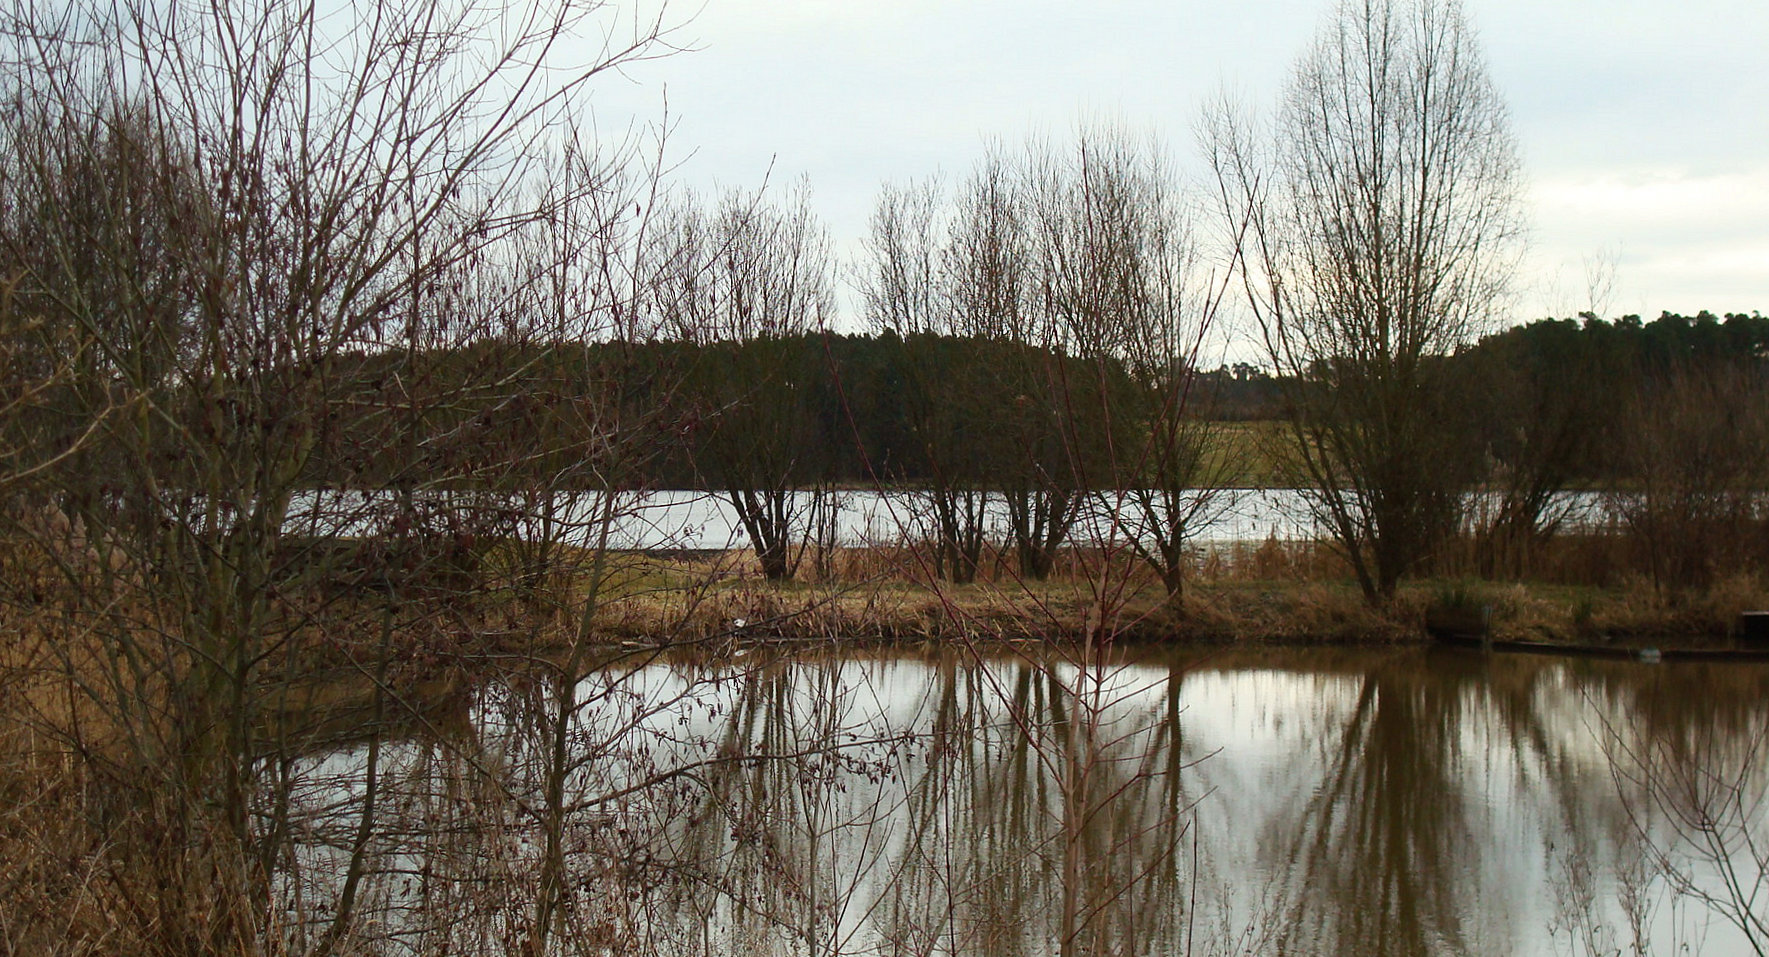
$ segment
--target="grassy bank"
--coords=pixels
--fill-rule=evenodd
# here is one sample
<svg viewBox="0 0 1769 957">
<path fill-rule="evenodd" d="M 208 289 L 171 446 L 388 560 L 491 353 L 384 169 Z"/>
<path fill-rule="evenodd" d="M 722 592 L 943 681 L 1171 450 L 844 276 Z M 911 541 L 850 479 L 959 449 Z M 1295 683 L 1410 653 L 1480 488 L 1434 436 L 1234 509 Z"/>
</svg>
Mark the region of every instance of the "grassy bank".
<svg viewBox="0 0 1769 957">
<path fill-rule="evenodd" d="M 1130 556 L 1069 549 L 1046 580 L 1021 579 L 1005 556 L 989 555 L 974 583 L 956 584 L 934 577 L 923 552 L 910 548 L 839 549 L 804 560 L 795 581 L 769 582 L 748 552 L 616 552 L 606 556 L 595 602 L 586 602 L 591 564 L 581 555 L 562 555 L 561 570 L 543 589 L 522 589 L 494 555 L 471 590 L 406 598 L 375 591 L 336 592 L 320 587 L 284 595 L 276 616 L 265 622 L 267 638 L 253 681 L 264 688 L 265 735 L 305 739 L 359 735 L 382 691 L 401 701 L 444 701 L 489 670 L 529 669 L 544 677 L 576 647 L 582 668 L 660 654 L 685 661 L 719 662 L 744 649 L 767 647 L 786 655 L 834 647 L 967 648 L 1045 645 L 1066 654 L 1085 646 L 1398 646 L 1428 642 L 1425 624 L 1434 607 L 1481 608 L 1494 639 L 1618 647 L 1727 648 L 1740 612 L 1769 608 L 1769 583 L 1751 574 L 1724 579 L 1699 593 L 1664 591 L 1625 573 L 1599 585 L 1565 581 L 1592 570 L 1591 543 L 1569 543 L 1563 564 L 1546 567 L 1543 581 L 1507 583 L 1452 576 L 1411 580 L 1387 606 L 1371 607 L 1331 551 L 1316 543 L 1271 540 L 1212 548 L 1199 554 L 1182 596 L 1169 597 L 1158 580 Z M 31 595 L 0 605 L 0 689 L 9 697 L 7 733 L 74 742 L 91 757 L 135 749 L 135 739 L 171 738 L 161 721 L 166 675 L 186 673 L 192 652 L 163 609 L 145 607 L 141 597 L 105 603 L 37 583 Z M 118 727 L 116 713 L 140 713 L 142 726 Z M 36 744 L 13 739 L 6 750 L 33 754 Z"/>
<path fill-rule="evenodd" d="M 615 641 L 883 641 L 887 642 L 1080 641 L 1330 644 L 1389 644 L 1424 640 L 1427 612 L 1447 604 L 1489 608 L 1493 638 L 1504 640 L 1620 645 L 1650 643 L 1667 647 L 1725 647 L 1740 612 L 1769 607 L 1769 586 L 1753 574 L 1726 578 L 1698 594 L 1659 590 L 1643 579 L 1622 575 L 1601 585 L 1568 583 L 1565 567 L 1543 582 L 1499 582 L 1449 576 L 1409 581 L 1389 606 L 1372 609 L 1330 551 L 1309 543 L 1269 542 L 1232 545 L 1204 552 L 1183 594 L 1171 600 L 1156 579 L 1126 557 L 1070 552 L 1047 581 L 1020 579 L 1000 564 L 988 565 L 975 583 L 957 585 L 936 579 L 912 550 L 844 548 L 796 582 L 768 582 L 741 552 L 680 556 L 626 556 L 625 571 L 597 622 L 597 633 Z"/>
</svg>

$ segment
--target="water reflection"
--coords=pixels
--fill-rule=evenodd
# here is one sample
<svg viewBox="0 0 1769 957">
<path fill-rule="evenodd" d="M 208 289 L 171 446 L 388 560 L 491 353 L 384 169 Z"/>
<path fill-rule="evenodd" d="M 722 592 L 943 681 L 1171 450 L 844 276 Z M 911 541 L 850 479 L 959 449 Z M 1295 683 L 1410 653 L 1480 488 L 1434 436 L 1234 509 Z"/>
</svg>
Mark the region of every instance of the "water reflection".
<svg viewBox="0 0 1769 957">
<path fill-rule="evenodd" d="M 1463 728 L 1485 719 L 1476 705 L 1480 687 L 1458 663 L 1429 672 L 1412 662 L 1390 661 L 1375 664 L 1347 688 L 1350 706 L 1331 732 L 1315 788 L 1265 820 L 1268 871 L 1276 877 L 1280 908 L 1270 930 L 1278 953 L 1403 954 L 1513 952 L 1510 942 L 1479 941 L 1467 918 L 1486 921 L 1466 907 L 1485 849 L 1475 835 L 1491 827 L 1480 802 L 1463 793 L 1462 782 L 1481 771 L 1463 750 Z"/>
<path fill-rule="evenodd" d="M 579 686 L 565 734 L 555 736 L 556 691 L 537 678 L 497 679 L 410 738 L 303 758 L 286 797 L 300 846 L 286 886 L 291 936 L 310 942 L 331 931 L 397 953 L 515 951 L 544 940 L 553 952 L 711 954 L 1556 954 L 1705 945 L 1715 953 L 1747 953 L 1763 877 L 1767 670 L 1427 654 L 1275 652 L 1176 657 L 1083 668 L 1029 658 L 923 660 L 856 656 L 689 667 L 656 661 L 610 666 Z M 548 833 L 564 851 L 558 906 L 542 907 Z"/>
</svg>

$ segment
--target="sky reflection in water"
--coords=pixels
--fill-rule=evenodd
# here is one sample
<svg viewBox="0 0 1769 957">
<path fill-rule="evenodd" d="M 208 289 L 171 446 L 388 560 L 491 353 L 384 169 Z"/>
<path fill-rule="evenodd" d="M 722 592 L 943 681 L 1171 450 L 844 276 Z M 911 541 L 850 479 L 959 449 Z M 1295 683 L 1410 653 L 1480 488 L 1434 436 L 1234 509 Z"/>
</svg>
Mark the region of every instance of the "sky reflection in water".
<svg viewBox="0 0 1769 957">
<path fill-rule="evenodd" d="M 1653 952 L 1750 953 L 1749 943 L 1727 920 L 1726 861 L 1744 893 L 1765 893 L 1761 866 L 1741 839 L 1769 840 L 1763 804 L 1769 668 L 1564 661 L 1427 652 L 1290 651 L 1159 657 L 1095 670 L 1018 658 L 936 660 L 866 656 L 708 668 L 654 662 L 610 668 L 584 683 L 566 795 L 574 897 L 568 940 L 661 953 L 1052 954 L 1567 954 L 1630 951 L 1637 939 Z M 544 756 L 544 686 L 494 680 L 430 735 L 381 750 L 388 813 L 411 819 L 381 850 L 382 925 L 394 949 L 480 948 L 495 938 L 532 876 Z M 344 828 L 361 791 L 364 748 L 309 758 L 297 802 L 310 830 L 299 878 L 283 889 L 309 906 L 328 895 L 339 854 L 316 836 Z"/>
</svg>

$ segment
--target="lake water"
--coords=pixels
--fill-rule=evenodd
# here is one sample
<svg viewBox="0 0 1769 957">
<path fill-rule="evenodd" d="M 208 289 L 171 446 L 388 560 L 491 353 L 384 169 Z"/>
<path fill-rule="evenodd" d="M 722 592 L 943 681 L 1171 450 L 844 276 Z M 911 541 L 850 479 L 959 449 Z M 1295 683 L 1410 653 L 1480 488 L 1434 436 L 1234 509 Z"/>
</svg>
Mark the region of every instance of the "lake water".
<svg viewBox="0 0 1769 957">
<path fill-rule="evenodd" d="M 582 683 L 561 752 L 547 735 L 554 692 L 543 681 L 498 677 L 427 710 L 419 730 L 376 751 L 377 837 L 364 846 L 361 934 L 396 953 L 484 952 L 510 946 L 537 891 L 547 806 L 561 807 L 565 894 L 559 953 L 968 955 L 1169 954 L 1743 954 L 1764 941 L 1769 853 L 1769 667 L 1574 661 L 1412 649 L 1393 652 L 1277 650 L 1157 655 L 1085 668 L 1059 655 L 911 657 L 854 653 L 794 661 L 758 651 L 716 665 L 668 663 L 649 652 L 607 661 Z M 291 912 L 324 923 L 363 807 L 369 748 L 359 744 L 310 755 L 290 772 L 299 865 L 283 888 Z M 567 755 L 562 787 L 547 800 L 553 754 Z"/>
<path fill-rule="evenodd" d="M 628 549 L 724 549 L 748 547 L 749 541 L 730 502 L 718 493 L 684 490 L 660 490 L 617 494 L 610 547 Z M 1288 540 L 1316 537 L 1316 527 L 1307 498 L 1296 489 L 1229 489 L 1213 493 L 1208 506 L 1199 509 L 1193 535 L 1198 544 L 1261 541 L 1269 537 Z M 852 490 L 833 493 L 823 514 L 833 543 L 844 546 L 891 545 L 931 539 L 933 532 L 926 501 L 913 492 Z M 523 514 L 518 533 L 531 538 L 543 535 L 582 545 L 595 540 L 604 501 L 598 492 L 554 495 L 550 503 L 502 501 L 488 497 L 483 506 Z M 290 522 L 292 532 L 340 528 L 348 534 L 371 534 L 385 516 L 363 492 L 304 495 L 294 506 Z M 1071 542 L 1084 546 L 1120 542 L 1141 533 L 1139 514 L 1118 492 L 1092 495 L 1072 531 Z M 1602 496 L 1592 493 L 1567 493 L 1558 503 L 1569 528 L 1608 521 Z M 985 526 L 992 541 L 1006 542 L 1009 528 L 1005 504 L 998 496 L 990 501 Z M 793 495 L 793 512 L 807 525 L 817 513 L 811 492 L 798 492 Z M 540 527 L 543 514 L 554 523 L 544 533 Z M 327 516 L 344 516 L 340 522 L 323 520 Z"/>
</svg>

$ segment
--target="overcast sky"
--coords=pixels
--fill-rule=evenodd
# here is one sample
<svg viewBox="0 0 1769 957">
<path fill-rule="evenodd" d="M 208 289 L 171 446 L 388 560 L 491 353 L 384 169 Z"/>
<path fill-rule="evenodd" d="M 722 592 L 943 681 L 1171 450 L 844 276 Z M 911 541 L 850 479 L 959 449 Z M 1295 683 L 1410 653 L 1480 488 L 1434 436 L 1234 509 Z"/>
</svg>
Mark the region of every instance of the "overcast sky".
<svg viewBox="0 0 1769 957">
<path fill-rule="evenodd" d="M 881 182 L 965 172 L 992 140 L 1017 144 L 1036 131 L 1061 138 L 1087 117 L 1102 117 L 1159 135 L 1181 162 L 1197 170 L 1196 120 L 1205 103 L 1225 90 L 1262 111 L 1276 102 L 1291 64 L 1324 22 L 1331 0 L 1092 0 L 707 0 L 700 10 L 674 0 L 669 15 L 693 20 L 675 37 L 695 50 L 632 68 L 596 87 L 595 106 L 600 125 L 660 116 L 666 90 L 679 178 L 698 186 L 752 186 L 808 178 L 815 207 L 844 253 L 857 248 Z M 1464 0 L 1496 83 L 1508 103 L 1524 160 L 1531 236 L 1510 312 L 1518 321 L 1588 309 L 1587 262 L 1613 262 L 1613 290 L 1596 303 L 1606 314 L 1769 310 L 1769 4 L 1761 0 Z"/>
</svg>

